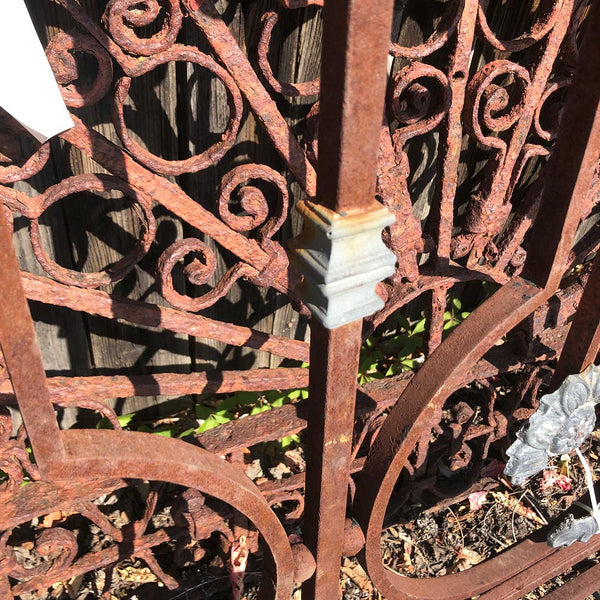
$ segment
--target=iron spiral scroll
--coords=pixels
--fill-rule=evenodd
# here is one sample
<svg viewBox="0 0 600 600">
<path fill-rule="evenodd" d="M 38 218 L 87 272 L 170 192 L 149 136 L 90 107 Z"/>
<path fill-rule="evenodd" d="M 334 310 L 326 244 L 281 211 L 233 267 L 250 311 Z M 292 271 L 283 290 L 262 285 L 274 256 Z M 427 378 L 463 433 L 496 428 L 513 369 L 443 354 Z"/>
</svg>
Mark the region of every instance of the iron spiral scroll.
<svg viewBox="0 0 600 600">
<path fill-rule="evenodd" d="M 530 538 L 468 571 L 431 580 L 402 577 L 384 568 L 381 557 L 381 533 L 388 501 L 403 469 L 417 471 L 427 458 L 431 428 L 440 427 L 441 407 L 456 389 L 529 364 L 523 378 L 539 386 L 535 371 L 562 353 L 556 378 L 585 369 L 598 349 L 594 338 L 583 344 L 565 332 L 595 330 L 600 314 L 593 301 L 600 267 L 574 275 L 600 245 L 595 217 L 600 194 L 600 121 L 594 117 L 600 98 L 600 54 L 593 38 L 600 29 L 598 2 L 553 0 L 534 7 L 525 32 L 504 37 L 502 11 L 515 10 L 481 0 L 449 0 L 416 44 L 406 30 L 407 16 L 389 0 L 373 1 L 370 11 L 392 26 L 383 123 L 378 108 L 370 116 L 380 136 L 350 141 L 338 131 L 356 119 L 332 120 L 327 93 L 345 97 L 355 116 L 368 101 L 337 72 L 286 83 L 275 64 L 282 28 L 306 19 L 313 36 L 320 36 L 322 0 L 282 0 L 261 5 L 255 45 L 232 29 L 230 3 L 207 0 L 116 0 L 100 3 L 40 0 L 28 8 L 51 7 L 61 28 L 49 28 L 46 54 L 75 125 L 55 140 L 37 145 L 5 114 L 0 125 L 1 283 L 11 293 L 0 309 L 0 341 L 3 357 L 0 398 L 20 409 L 24 424 L 14 432 L 10 413 L 0 406 L 0 469 L 7 474 L 0 490 L 0 596 L 12 598 L 98 568 L 110 572 L 123 557 L 137 557 L 170 589 L 179 585 L 158 563 L 152 550 L 169 540 L 182 555 L 215 533 L 231 545 L 243 529 L 263 556 L 261 597 L 283 600 L 304 580 L 306 598 L 320 596 L 311 582 L 328 562 L 310 530 L 304 543 L 292 541 L 272 506 L 289 500 L 296 504 L 284 519 L 300 522 L 305 504 L 312 513 L 319 500 L 300 493 L 314 475 L 300 473 L 278 482 L 252 483 L 242 469 L 244 448 L 304 431 L 314 441 L 315 415 L 309 399 L 235 421 L 195 436 L 194 443 L 123 430 L 111 399 L 132 396 L 178 396 L 307 387 L 309 371 L 298 366 L 248 370 L 46 376 L 27 301 L 270 354 L 298 365 L 311 359 L 309 342 L 214 318 L 215 311 L 239 284 L 278 294 L 304 318 L 310 315 L 299 263 L 286 248 L 293 225 L 292 205 L 335 222 L 339 215 L 318 207 L 330 182 L 319 168 L 324 156 L 347 146 L 368 166 L 370 142 L 375 173 L 341 174 L 346 190 L 373 184 L 374 192 L 349 209 L 387 215 L 379 256 L 396 263 L 376 289 L 377 312 L 350 326 L 346 350 L 357 353 L 361 342 L 409 305 L 426 308 L 425 362 L 417 373 L 401 373 L 357 386 L 351 373 L 350 430 L 338 436 L 344 451 L 341 486 L 332 492 L 343 505 L 337 520 L 343 523 L 348 487 L 351 509 L 367 539 L 359 556 L 377 589 L 392 599 L 510 598 L 517 588 L 524 592 L 600 548 L 598 539 L 559 554 Z M 129 122 L 136 85 L 167 67 L 206 69 L 222 89 L 221 132 L 182 157 L 164 156 L 146 146 Z M 122 193 L 133 215 L 128 248 L 111 264 L 89 271 L 60 264 L 44 221 L 54 205 L 83 192 Z M 456 436 L 445 446 L 448 460 L 458 468 L 481 465 L 491 445 L 508 438 L 507 421 L 527 419 L 495 408 L 491 390 L 486 421 L 477 431 L 456 417 Z M 499 289 L 443 342 L 448 290 L 467 282 L 485 282 Z M 94 503 L 100 495 L 143 489 L 143 510 L 124 527 L 117 528 Z M 27 569 L 14 547 L 20 526 L 49 515 L 60 515 L 31 545 L 42 562 Z M 251 113 L 260 141 L 273 147 L 270 164 L 232 160 Z M 59 429 L 55 411 L 58 407 L 91 410 L 103 416 L 113 430 Z M 360 35 L 331 7 L 329 33 L 337 44 L 348 33 L 349 74 L 373 23 Z M 70 514 L 101 530 L 111 543 L 98 552 L 83 550 L 64 521 Z M 170 526 L 152 526 L 164 483 L 179 486 Z M 150 269 L 156 301 L 122 295 L 129 277 Z M 18 265 L 11 240 L 21 223 L 27 223 L 33 270 Z M 311 361 L 310 378 L 345 373 L 353 364 L 340 356 L 336 363 Z M 219 181 L 210 198 L 198 197 L 189 181 L 213 168 Z M 79 157 L 85 171 L 65 175 L 58 166 L 68 152 Z M 167 244 L 159 233 L 165 214 L 182 226 Z M 362 60 L 382 81 L 386 65 L 372 56 Z M 336 333 L 321 333 L 314 324 L 313 344 L 332 344 Z M 434 165 L 435 189 L 418 191 Z M 50 170 L 59 174 L 52 184 L 32 184 Z M 110 124 L 93 121 L 109 105 Z M 417 161 L 426 148 L 433 154 L 428 165 Z M 345 544 L 347 554 L 356 554 L 361 543 Z M 323 452 L 338 442 L 319 438 Z M 95 210 L 106 200 L 95 195 L 90 207 Z M 237 531 L 232 525 L 242 514 L 247 521 Z M 303 106 L 301 124 L 291 107 Z M 493 347 L 506 334 L 510 343 Z"/>
</svg>

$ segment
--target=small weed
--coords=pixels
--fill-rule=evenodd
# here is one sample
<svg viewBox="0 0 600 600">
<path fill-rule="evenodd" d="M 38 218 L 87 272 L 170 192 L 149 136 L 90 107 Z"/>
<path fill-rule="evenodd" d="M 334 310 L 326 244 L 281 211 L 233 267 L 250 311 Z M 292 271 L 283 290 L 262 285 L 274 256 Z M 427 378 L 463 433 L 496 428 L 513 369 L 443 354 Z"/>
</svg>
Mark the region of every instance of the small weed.
<svg viewBox="0 0 600 600">
<path fill-rule="evenodd" d="M 308 397 L 307 388 L 287 390 L 274 390 L 262 393 L 241 391 L 219 398 L 208 399 L 196 405 L 192 414 L 187 413 L 155 421 L 141 421 L 137 412 L 131 413 L 117 417 L 122 428 L 134 431 L 141 431 L 174 438 L 182 438 L 199 434 L 242 417 L 250 415 L 255 415 Z M 285 450 L 292 445 L 300 442 L 298 435 L 291 435 L 280 440 L 281 447 Z M 110 422 L 104 417 L 97 424 L 97 429 L 106 429 L 111 428 Z M 190 418 L 197 424 L 190 428 Z M 308 368 L 308 363 L 303 363 L 302 367 Z"/>
<path fill-rule="evenodd" d="M 398 315 L 393 326 L 378 336 L 373 336 L 366 341 L 361 350 L 358 379 L 359 384 L 409 371 L 415 371 L 424 361 L 424 336 L 426 325 L 425 317 L 413 323 L 403 315 Z M 456 297 L 448 301 L 448 309 L 444 314 L 443 338 L 444 338 L 464 320 L 471 313 L 463 310 L 461 301 Z"/>
<path fill-rule="evenodd" d="M 241 391 L 222 397 L 207 398 L 196 405 L 192 414 L 188 413 L 152 422 L 139 420 L 137 412 L 117 417 L 122 427 L 131 430 L 148 432 L 168 437 L 181 438 L 199 434 L 242 417 L 259 414 L 308 397 L 308 390 L 305 388 L 289 390 L 275 390 L 262 393 Z M 373 380 L 392 376 L 403 372 L 416 370 L 424 361 L 424 334 L 426 326 L 426 318 L 412 322 L 403 315 L 397 315 L 391 325 L 383 333 L 373 336 L 366 340 L 361 349 L 359 361 L 358 383 L 363 384 Z M 445 337 L 468 316 L 469 312 L 463 310 L 461 302 L 457 297 L 448 300 L 448 309 L 444 314 L 443 336 Z M 297 435 L 280 439 L 281 448 L 285 450 L 292 445 L 301 443 Z M 98 422 L 97 428 L 110 428 L 111 424 L 104 418 Z M 307 368 L 309 364 L 303 363 L 302 367 Z"/>
</svg>

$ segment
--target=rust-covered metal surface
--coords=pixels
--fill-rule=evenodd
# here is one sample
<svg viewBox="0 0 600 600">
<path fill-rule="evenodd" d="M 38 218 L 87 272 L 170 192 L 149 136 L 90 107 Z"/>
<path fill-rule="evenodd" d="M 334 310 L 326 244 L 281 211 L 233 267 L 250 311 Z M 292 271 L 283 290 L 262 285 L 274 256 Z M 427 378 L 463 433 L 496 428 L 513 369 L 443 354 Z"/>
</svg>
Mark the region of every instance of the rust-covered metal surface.
<svg viewBox="0 0 600 600">
<path fill-rule="evenodd" d="M 492 447 L 502 447 L 513 430 L 536 410 L 537 391 L 545 378 L 552 386 L 595 361 L 599 343 L 599 259 L 588 269 L 600 242 L 596 216 L 600 195 L 600 5 L 594 0 L 530 2 L 527 31 L 508 33 L 504 13 L 523 3 L 450 0 L 424 28 L 425 36 L 410 45 L 411 2 L 286 0 L 264 13 L 257 47 L 246 49 L 230 30 L 227 13 L 211 0 L 112 0 L 92 10 L 75 0 L 53 0 L 72 20 L 73 28 L 53 33 L 45 51 L 76 124 L 57 141 L 36 146 L 3 114 L 0 132 L 0 285 L 4 295 L 0 310 L 0 469 L 7 475 L 0 487 L 0 598 L 10 599 L 98 569 L 106 570 L 106 599 L 115 566 L 124 558 L 140 558 L 164 586 L 175 591 L 180 584 L 161 567 L 152 551 L 170 540 L 178 561 L 196 543 L 192 560 L 203 558 L 202 542 L 216 532 L 228 548 L 245 535 L 263 555 L 260 597 L 288 600 L 298 584 L 304 600 L 337 598 L 341 555 L 357 553 L 375 587 L 389 599 L 517 598 L 600 548 L 599 538 L 557 552 L 534 536 L 466 571 L 431 579 L 405 578 L 383 566 L 380 534 L 392 492 L 411 498 L 429 492 L 441 507 L 469 494 Z M 283 233 L 301 196 L 351 219 L 384 206 L 396 217 L 382 238 L 397 260 L 394 274 L 376 286 L 384 308 L 368 317 L 329 331 L 311 319 L 311 342 L 270 334 L 213 317 L 238 282 L 273 290 L 307 319 L 310 315 L 300 296 L 302 275 L 290 262 Z M 80 376 L 46 374 L 27 301 L 150 328 L 262 351 L 293 362 L 284 368 Z M 129 96 L 137 80 L 174 61 L 208 70 L 223 86 L 229 113 L 217 140 L 192 156 L 167 158 L 152 152 L 128 126 Z M 129 252 L 103 270 L 92 272 L 62 266 L 45 246 L 40 223 L 52 206 L 79 192 L 118 192 L 130 200 L 139 226 Z M 307 388 L 309 398 L 219 426 L 188 441 L 123 430 L 110 400 L 132 396 L 171 396 Z M 380 326 L 413 307 L 425 308 L 425 361 L 419 369 L 356 385 L 361 343 Z M 281 16 L 303 13 L 324 18 L 322 78 L 304 82 L 280 82 L 271 63 L 273 34 Z M 221 164 L 234 146 L 249 111 L 278 154 L 278 165 L 243 163 L 227 169 L 210 200 L 193 197 L 183 179 Z M 307 472 L 257 485 L 243 472 L 244 449 L 304 431 Z M 35 518 L 77 514 L 98 528 L 110 542 L 103 548 L 84 549 L 73 530 L 51 522 L 30 546 L 41 561 L 29 568 L 23 561 L 17 529 Z M 77 151 L 93 160 L 99 169 L 66 177 L 33 195 L 18 186 L 51 165 L 54 153 Z M 491 294 L 448 338 L 444 334 L 449 289 L 485 281 Z M 144 506 L 136 519 L 119 528 L 97 506 L 97 497 L 145 484 Z M 130 298 L 117 285 L 151 257 L 155 286 L 165 305 Z M 88 409 L 104 415 L 114 429 L 59 429 L 55 407 Z M 44 275 L 20 270 L 11 240 L 17 217 L 27 222 L 32 252 Z M 169 526 L 151 527 L 163 482 L 181 486 Z M 80 109 L 109 101 L 115 135 L 109 140 Z M 519 401 L 499 403 L 491 378 L 515 371 Z M 167 212 L 185 224 L 185 235 L 162 245 L 157 222 Z M 453 392 L 479 382 L 478 420 L 468 403 L 451 400 Z M 593 589 L 596 567 L 569 585 L 569 597 L 582 598 Z M 301 127 L 290 126 L 283 104 L 299 97 L 307 112 Z M 437 465 L 442 458 L 449 472 L 462 474 L 451 492 L 439 486 Z M 287 500 L 295 504 L 281 521 L 272 507 Z M 231 257 L 225 270 L 219 270 L 215 246 Z M 202 48 L 185 44 L 190 27 L 202 40 Z M 302 527 L 302 540 L 283 527 L 292 521 Z M 94 78 L 80 69 L 95 62 Z M 24 425 L 12 424 L 18 412 Z"/>
</svg>

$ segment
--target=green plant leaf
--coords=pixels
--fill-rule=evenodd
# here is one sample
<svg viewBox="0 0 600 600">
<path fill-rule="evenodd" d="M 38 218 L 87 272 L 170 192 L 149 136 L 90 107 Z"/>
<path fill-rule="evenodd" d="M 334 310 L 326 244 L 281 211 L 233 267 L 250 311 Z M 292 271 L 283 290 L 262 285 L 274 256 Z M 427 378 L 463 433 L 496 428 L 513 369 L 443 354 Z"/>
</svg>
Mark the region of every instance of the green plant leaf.
<svg viewBox="0 0 600 600">
<path fill-rule="evenodd" d="M 383 348 L 387 351 L 393 351 L 399 348 L 404 348 L 408 344 L 412 343 L 413 336 L 407 333 L 403 333 L 395 336 L 387 340 L 382 344 Z"/>
<path fill-rule="evenodd" d="M 196 430 L 197 433 L 201 433 L 205 431 L 209 430 L 218 426 L 220 424 L 212 415 L 204 421 Z"/>
<path fill-rule="evenodd" d="M 219 404 L 219 408 L 230 410 L 237 406 L 248 406 L 253 405 L 257 402 L 260 397 L 260 394 L 256 392 L 237 392 L 230 397 L 225 399 Z"/>
<path fill-rule="evenodd" d="M 201 420 L 205 420 L 209 418 L 213 413 L 214 409 L 200 404 L 195 407 L 195 417 Z"/>
<path fill-rule="evenodd" d="M 413 359 L 404 359 L 400 361 L 400 365 L 401 365 L 404 371 L 413 370 L 415 366 L 415 360 Z"/>
<path fill-rule="evenodd" d="M 426 323 L 426 319 L 424 318 L 418 322 L 412 330 L 411 334 L 423 333 L 425 330 Z"/>
<path fill-rule="evenodd" d="M 164 437 L 170 437 L 168 438 L 174 437 L 174 428 L 172 427 L 167 426 L 165 427 L 160 427 L 152 431 L 153 434 L 160 435 Z"/>
<path fill-rule="evenodd" d="M 285 396 L 281 396 L 270 402 L 271 407 L 280 407 L 282 406 L 289 401 L 285 402 L 287 400 Z"/>
<path fill-rule="evenodd" d="M 123 415 L 117 417 L 117 418 L 122 428 L 127 427 L 137 414 L 135 413 L 130 413 Z M 99 421 L 96 426 L 97 429 L 112 429 L 113 427 L 109 420 L 105 417 L 102 417 Z"/>
<path fill-rule="evenodd" d="M 241 405 L 234 396 L 226 398 L 219 403 L 217 407 L 219 411 L 230 411 Z"/>
</svg>

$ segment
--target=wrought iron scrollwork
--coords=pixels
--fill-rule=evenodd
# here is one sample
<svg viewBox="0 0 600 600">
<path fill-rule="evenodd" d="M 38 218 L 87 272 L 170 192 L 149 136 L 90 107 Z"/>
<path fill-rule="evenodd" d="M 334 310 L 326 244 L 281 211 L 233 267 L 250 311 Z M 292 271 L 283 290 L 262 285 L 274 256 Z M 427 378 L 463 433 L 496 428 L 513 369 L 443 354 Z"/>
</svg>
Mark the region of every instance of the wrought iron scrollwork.
<svg viewBox="0 0 600 600">
<path fill-rule="evenodd" d="M 33 144 L 14 122 L 3 122 L 0 131 L 0 202 L 28 222 L 32 252 L 46 276 L 21 271 L 22 286 L 29 300 L 270 353 L 296 361 L 309 361 L 309 343 L 209 318 L 201 313 L 223 299 L 240 279 L 284 295 L 305 316 L 309 311 L 301 299 L 302 277 L 288 257 L 284 239 L 291 227 L 290 207 L 306 196 L 303 206 L 316 207 L 321 81 L 317 78 L 299 83 L 280 82 L 269 59 L 279 42 L 278 19 L 284 11 L 323 6 L 323 0 L 280 0 L 280 13 L 265 12 L 257 29 L 259 43 L 247 53 L 212 0 L 109 0 L 101 17 L 75 0 L 56 0 L 77 27 L 55 33 L 45 51 L 76 125 L 53 143 Z M 382 216 L 373 235 L 388 245 L 370 244 L 386 259 L 385 282 L 378 284 L 368 306 L 381 308 L 364 320 L 365 336 L 415 300 L 426 304 L 426 362 L 419 374 L 405 373 L 363 385 L 357 401 L 352 471 L 362 471 L 359 483 L 350 482 L 355 512 L 366 535 L 365 564 L 376 586 L 391 597 L 419 596 L 457 598 L 464 592 L 465 574 L 416 583 L 389 574 L 380 560 L 381 525 L 392 490 L 409 495 L 404 475 L 419 479 L 415 489 L 441 494 L 430 469 L 438 467 L 477 478 L 493 444 L 506 438 L 510 422 L 526 420 L 534 411 L 545 362 L 559 353 L 563 341 L 546 326 L 552 320 L 562 335 L 581 295 L 586 273 L 569 280 L 550 305 L 546 303 L 557 287 L 521 274 L 532 251 L 531 234 L 542 203 L 542 186 L 570 94 L 588 4 L 583 0 L 558 0 L 540 4 L 525 32 L 504 40 L 485 0 L 450 0 L 428 39 L 407 47 L 403 38 L 390 41 L 387 103 L 380 128 L 376 199 L 395 219 Z M 31 542 L 38 566 L 29 569 L 15 554 L 13 532 L 33 516 L 47 514 L 46 498 L 65 497 L 51 506 L 95 524 L 111 542 L 88 563 L 109 571 L 128 547 L 167 587 L 177 585 L 152 554 L 152 547 L 171 542 L 177 561 L 200 560 L 205 550 L 201 542 L 217 531 L 224 546 L 237 540 L 230 522 L 234 509 L 246 514 L 266 545 L 263 585 L 275 599 L 288 600 L 294 581 L 311 577 L 315 559 L 305 546 L 291 543 L 272 505 L 292 501 L 283 522 L 296 522 L 304 512 L 303 472 L 279 483 L 253 484 L 239 467 L 219 458 L 261 441 L 298 433 L 307 426 L 303 411 L 289 404 L 198 437 L 205 450 L 186 443 L 124 431 L 107 399 L 135 395 L 173 395 L 306 387 L 306 370 L 295 368 L 234 371 L 45 378 L 53 406 L 94 410 L 110 421 L 114 431 L 61 431 L 66 452 L 52 481 L 45 481 L 31 456 L 23 426 L 13 436 L 10 415 L 0 412 L 0 468 L 5 474 L 0 499 L 22 498 L 25 509 L 0 508 L 8 524 L 0 538 L 0 594 L 18 594 L 42 588 L 67 574 L 89 570 L 69 526 L 50 526 Z M 203 69 L 224 87 L 229 114 L 217 140 L 194 155 L 171 160 L 146 147 L 128 126 L 127 108 L 135 84 L 166 64 L 179 62 Z M 80 192 L 117 192 L 129 198 L 140 232 L 128 254 L 99 272 L 81 272 L 61 266 L 44 246 L 40 221 L 53 204 Z M 149 488 L 142 515 L 118 528 L 93 501 L 98 495 L 123 488 L 123 477 L 185 486 L 172 508 L 173 526 L 149 531 L 159 498 L 159 486 Z M 453 336 L 442 343 L 448 290 L 456 283 L 487 281 L 504 287 Z M 108 172 L 65 176 L 36 195 L 12 183 L 35 180 L 67 150 L 79 152 Z M 233 152 L 249 110 L 278 155 L 271 164 L 239 163 Z M 531 406 L 501 407 L 488 379 L 525 362 L 533 365 L 522 377 L 522 397 L 532 397 Z M 170 307 L 123 297 L 112 286 L 140 266 L 155 277 L 156 288 Z M 597 229 L 591 228 L 564 259 L 561 253 L 552 265 L 552 282 L 599 250 Z M 600 165 L 578 204 L 579 214 L 556 219 L 557 230 L 569 221 L 569 241 L 580 221 L 592 215 L 599 199 Z M 449 393 L 477 380 L 481 413 L 462 401 L 441 410 Z M 157 215 L 165 212 L 182 222 L 186 233 L 163 244 L 157 233 Z M 197 198 L 186 183 L 213 171 L 220 182 L 211 197 Z M 88 113 L 110 100 L 115 136 L 100 132 Z M 484 574 L 475 595 L 504 578 L 491 561 L 478 567 Z M 544 556 L 525 542 L 511 551 L 515 564 L 525 553 L 532 565 Z M 415 183 L 422 166 L 437 175 L 434 187 L 424 193 Z M 0 378 L 0 393 L 13 401 L 22 391 L 7 378 Z M 519 328 L 489 361 L 481 356 L 520 322 Z M 445 461 L 428 465 L 432 429 Z M 286 102 L 307 117 L 298 127 L 283 107 Z M 586 540 L 593 524 L 587 520 L 574 537 Z M 202 50 L 189 44 L 191 30 L 203 38 Z M 570 525 L 556 530 L 553 540 L 568 538 Z M 81 65 L 91 61 L 95 66 L 92 81 Z M 321 135 L 327 135 L 332 123 L 320 123 Z M 229 505 L 225 514 L 211 497 Z M 54 485 L 66 475 L 75 482 Z"/>
</svg>

